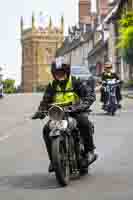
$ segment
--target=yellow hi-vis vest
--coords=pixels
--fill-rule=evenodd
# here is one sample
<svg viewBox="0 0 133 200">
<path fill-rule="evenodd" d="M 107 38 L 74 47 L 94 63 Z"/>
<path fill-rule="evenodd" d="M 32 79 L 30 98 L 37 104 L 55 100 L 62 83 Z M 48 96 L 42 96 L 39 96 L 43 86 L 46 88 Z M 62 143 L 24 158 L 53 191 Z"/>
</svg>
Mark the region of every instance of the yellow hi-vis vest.
<svg viewBox="0 0 133 200">
<path fill-rule="evenodd" d="M 63 106 L 67 105 L 72 104 L 78 103 L 80 99 L 78 95 L 73 91 L 72 80 L 72 78 L 70 77 L 66 85 L 66 87 L 64 91 L 63 92 L 61 88 L 58 84 L 56 88 L 56 93 L 54 97 L 54 102 L 58 104 L 61 104 Z"/>
</svg>

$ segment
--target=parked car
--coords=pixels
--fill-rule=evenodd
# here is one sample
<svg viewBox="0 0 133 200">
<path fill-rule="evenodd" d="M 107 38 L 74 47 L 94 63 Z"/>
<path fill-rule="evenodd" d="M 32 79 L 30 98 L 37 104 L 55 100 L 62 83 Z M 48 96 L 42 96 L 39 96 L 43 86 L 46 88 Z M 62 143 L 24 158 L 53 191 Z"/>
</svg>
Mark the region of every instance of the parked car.
<svg viewBox="0 0 133 200">
<path fill-rule="evenodd" d="M 71 75 L 75 77 L 80 79 L 81 80 L 87 80 L 92 76 L 88 68 L 89 67 L 78 65 L 74 66 L 71 66 Z"/>
<path fill-rule="evenodd" d="M 95 88 L 95 78 L 91 72 L 90 72 L 88 67 L 84 66 L 71 66 L 71 75 L 77 78 L 78 78 L 86 84 L 88 84 L 92 86 L 92 88 Z"/>
</svg>

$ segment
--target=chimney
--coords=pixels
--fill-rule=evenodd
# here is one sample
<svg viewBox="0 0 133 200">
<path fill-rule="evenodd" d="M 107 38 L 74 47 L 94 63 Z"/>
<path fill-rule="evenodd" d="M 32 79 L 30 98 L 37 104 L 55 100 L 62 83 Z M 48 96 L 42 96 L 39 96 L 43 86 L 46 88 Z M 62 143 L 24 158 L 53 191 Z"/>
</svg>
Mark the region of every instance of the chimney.
<svg viewBox="0 0 133 200">
<path fill-rule="evenodd" d="M 91 0 L 79 0 L 79 24 L 91 24 Z"/>
<path fill-rule="evenodd" d="M 102 21 L 104 17 L 108 14 L 109 8 L 109 0 L 96 0 L 96 4 L 97 12 L 98 16 L 100 16 L 100 18 Z"/>
</svg>

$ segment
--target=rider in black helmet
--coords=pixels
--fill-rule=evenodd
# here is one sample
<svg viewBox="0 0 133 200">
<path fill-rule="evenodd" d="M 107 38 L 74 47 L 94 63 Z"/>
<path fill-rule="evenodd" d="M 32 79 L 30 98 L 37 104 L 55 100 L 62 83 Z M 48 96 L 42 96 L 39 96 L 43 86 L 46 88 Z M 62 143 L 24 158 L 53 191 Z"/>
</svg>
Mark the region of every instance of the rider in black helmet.
<svg viewBox="0 0 133 200">
<path fill-rule="evenodd" d="M 47 85 L 45 93 L 38 109 L 39 111 L 48 109 L 48 104 L 55 102 L 55 101 L 62 102 L 62 95 L 59 95 L 63 92 L 63 96 L 72 104 L 74 109 L 80 113 L 76 114 L 73 114 L 72 118 L 73 117 L 77 120 L 79 129 L 84 142 L 85 152 L 84 158 L 89 164 L 93 163 L 97 158 L 97 156 L 94 152 L 95 147 L 94 144 L 93 137 L 94 131 L 94 127 L 91 121 L 88 120 L 88 116 L 87 112 L 88 108 L 92 105 L 95 100 L 95 94 L 93 88 L 91 88 L 88 84 L 87 86 L 83 84 L 78 80 L 74 79 L 76 78 L 71 77 L 70 68 L 70 64 L 66 62 L 65 61 L 63 57 L 57 59 L 52 63 L 51 68 L 51 72 L 54 80 Z M 43 136 L 47 149 L 50 160 L 52 160 L 51 157 L 51 143 L 49 137 L 49 129 L 47 125 L 46 124 L 43 130 Z M 33 119 L 40 118 L 41 118 L 39 112 L 37 112 L 33 117 Z M 52 163 L 50 163 L 49 170 L 49 172 L 53 171 Z M 78 101 L 81 100 L 83 104 L 76 104 L 77 99 Z M 71 92 L 71 97 L 67 99 L 67 94 Z"/>
<path fill-rule="evenodd" d="M 102 81 L 105 81 L 109 79 L 113 79 L 120 80 L 118 76 L 115 72 L 112 72 L 112 63 L 109 61 L 105 63 L 104 66 L 104 72 L 103 72 L 101 77 Z M 119 108 L 120 108 L 122 107 L 120 103 L 120 102 L 122 99 L 121 91 L 121 87 L 119 86 L 117 86 L 116 90 L 116 94 L 117 100 L 119 104 Z M 106 94 L 103 87 L 101 89 L 101 102 L 103 102 L 103 107 L 102 105 L 103 109 L 106 102 Z"/>
</svg>

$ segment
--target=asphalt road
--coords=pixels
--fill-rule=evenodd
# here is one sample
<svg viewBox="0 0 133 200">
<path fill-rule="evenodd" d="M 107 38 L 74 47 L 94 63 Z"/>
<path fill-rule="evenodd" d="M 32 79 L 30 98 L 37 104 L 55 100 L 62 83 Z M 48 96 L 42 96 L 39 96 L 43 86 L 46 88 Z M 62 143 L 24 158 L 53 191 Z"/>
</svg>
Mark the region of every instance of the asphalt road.
<svg viewBox="0 0 133 200">
<path fill-rule="evenodd" d="M 52 199 L 65 200 L 69 199 L 78 200 L 82 199 L 85 200 L 92 199 L 97 200 L 116 200 L 114 199 L 128 200 L 133 199 L 133 122 L 133 100 L 129 99 L 124 99 L 123 104 L 123 109 L 117 113 L 115 117 L 105 115 L 100 109 L 100 105 L 97 101 L 93 107 L 93 112 L 89 117 L 95 122 L 95 142 L 97 147 L 97 151 L 99 155 L 99 160 L 91 167 L 87 176 L 83 177 L 79 180 L 72 180 L 67 188 L 61 188 L 57 183 L 54 175 L 51 175 L 47 173 L 48 161 L 47 153 L 43 144 L 41 131 L 43 126 L 43 121 L 31 121 L 30 117 L 37 107 L 41 98 L 41 95 L 32 95 L 28 94 L 26 95 L 6 96 L 4 99 L 0 100 L 0 200 L 25 200 L 29 199 L 36 200 Z"/>
</svg>

